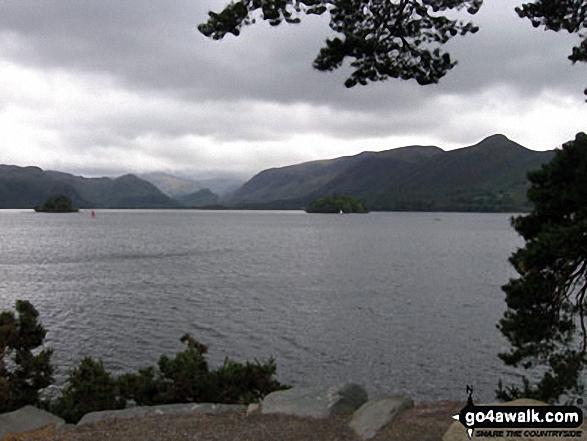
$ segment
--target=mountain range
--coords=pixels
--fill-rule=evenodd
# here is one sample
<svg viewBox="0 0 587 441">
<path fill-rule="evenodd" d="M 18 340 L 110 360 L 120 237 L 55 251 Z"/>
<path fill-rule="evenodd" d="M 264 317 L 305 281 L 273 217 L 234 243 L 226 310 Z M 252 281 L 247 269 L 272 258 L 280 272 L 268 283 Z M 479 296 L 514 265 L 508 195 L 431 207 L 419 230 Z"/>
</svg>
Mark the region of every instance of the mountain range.
<svg viewBox="0 0 587 441">
<path fill-rule="evenodd" d="M 165 208 L 210 206 L 243 209 L 301 209 L 315 199 L 328 195 L 348 195 L 363 199 L 371 210 L 398 211 L 525 211 L 531 208 L 526 198 L 527 183 L 526 176 L 529 170 L 538 168 L 553 157 L 554 151 L 532 151 L 514 142 L 503 135 L 493 135 L 472 146 L 446 151 L 434 146 L 409 146 L 378 152 L 364 152 L 356 155 L 263 170 L 233 192 L 221 197 L 199 182 L 160 173 L 137 176 L 127 175 L 116 178 L 86 178 L 55 171 L 45 171 L 37 167 L 21 167 L 10 165 L 0 165 L 0 208 L 31 208 L 44 202 L 50 195 L 63 194 L 71 198 L 75 206 L 82 208 Z M 216 185 L 235 186 L 234 182 L 217 180 Z"/>
<path fill-rule="evenodd" d="M 36 167 L 21 167 L 10 165 L 0 165 L 0 208 L 30 208 L 42 204 L 48 197 L 61 194 L 70 198 L 74 206 L 81 208 L 168 208 L 179 206 L 177 202 L 164 194 L 153 185 L 131 174 L 122 176 L 114 179 L 108 178 L 86 178 L 56 171 L 46 171 Z"/>
<path fill-rule="evenodd" d="M 183 177 L 179 177 L 168 173 L 156 172 L 139 174 L 138 177 L 147 181 L 154 185 L 167 195 L 173 198 L 179 198 L 195 194 L 202 190 L 206 189 L 219 196 L 223 196 L 237 189 L 243 184 L 243 180 L 228 177 L 206 178 L 197 180 Z"/>
<path fill-rule="evenodd" d="M 493 135 L 472 146 L 446 151 L 434 146 L 411 146 L 378 152 L 364 152 L 357 155 L 270 169 L 261 172 L 223 200 L 223 204 L 241 208 L 288 209 L 305 207 L 313 200 L 328 195 L 350 195 L 363 199 L 371 210 L 400 211 L 525 211 L 531 208 L 526 198 L 527 184 L 526 174 L 529 170 L 538 168 L 553 157 L 554 151 L 532 151 L 514 142 L 503 135 Z"/>
</svg>

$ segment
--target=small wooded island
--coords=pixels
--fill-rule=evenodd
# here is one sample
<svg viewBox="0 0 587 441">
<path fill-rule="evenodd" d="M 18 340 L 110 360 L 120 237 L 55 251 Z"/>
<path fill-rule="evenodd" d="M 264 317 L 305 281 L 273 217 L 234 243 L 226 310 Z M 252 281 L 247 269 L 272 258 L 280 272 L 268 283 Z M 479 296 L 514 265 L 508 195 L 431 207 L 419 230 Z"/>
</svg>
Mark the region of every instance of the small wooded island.
<svg viewBox="0 0 587 441">
<path fill-rule="evenodd" d="M 33 207 L 36 212 L 59 213 L 67 213 L 78 212 L 79 210 L 72 205 L 72 201 L 66 196 L 60 195 L 50 197 L 40 206 Z"/>
<path fill-rule="evenodd" d="M 322 198 L 315 200 L 308 205 L 304 210 L 308 213 L 368 213 L 369 211 L 363 201 L 353 196 L 327 196 Z"/>
</svg>

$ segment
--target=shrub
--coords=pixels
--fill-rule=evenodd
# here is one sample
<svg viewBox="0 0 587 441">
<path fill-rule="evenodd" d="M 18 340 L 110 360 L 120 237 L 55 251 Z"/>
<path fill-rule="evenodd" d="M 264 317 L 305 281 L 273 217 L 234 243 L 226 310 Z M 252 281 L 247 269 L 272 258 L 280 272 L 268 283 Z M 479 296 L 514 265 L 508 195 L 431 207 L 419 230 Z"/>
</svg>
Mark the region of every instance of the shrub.
<svg viewBox="0 0 587 441">
<path fill-rule="evenodd" d="M 217 394 L 216 398 L 217 402 L 232 404 L 245 404 L 258 402 L 266 395 L 274 391 L 286 389 L 290 387 L 278 382 L 274 377 L 276 370 L 276 364 L 274 359 L 271 357 L 267 363 L 262 364 L 257 361 L 253 363 L 247 361 L 245 365 L 226 359 L 221 367 L 212 372 L 213 384 Z"/>
<path fill-rule="evenodd" d="M 334 196 L 330 195 L 313 201 L 306 207 L 306 213 L 366 213 L 369 211 L 363 201 L 353 196 Z"/>
<path fill-rule="evenodd" d="M 248 362 L 244 365 L 227 359 L 220 368 L 210 371 L 205 356 L 208 348 L 186 333 L 181 339 L 188 347 L 171 359 L 164 355 L 159 358 L 157 370 L 152 367 L 140 369 L 137 374 L 125 374 L 118 378 L 120 391 L 125 398 L 134 400 L 138 405 L 150 405 L 183 402 L 208 402 L 232 404 L 257 402 L 270 392 L 287 388 L 275 379 L 276 363 L 272 358 L 265 364 Z"/>
<path fill-rule="evenodd" d="M 101 360 L 95 360 L 91 357 L 84 357 L 79 364 L 69 375 L 66 386 L 61 395 L 51 407 L 52 411 L 70 423 L 76 423 L 87 413 L 104 410 L 111 410 L 125 408 L 126 402 L 120 395 L 116 379 L 111 376 L 105 369 Z"/>
<path fill-rule="evenodd" d="M 58 195 L 49 197 L 41 206 L 34 207 L 34 210 L 38 212 L 60 213 L 77 212 L 80 211 L 72 205 L 71 199 L 66 196 L 62 195 Z"/>
<path fill-rule="evenodd" d="M 30 302 L 23 300 L 17 300 L 15 305 L 18 317 L 11 311 L 0 312 L 0 412 L 8 412 L 19 408 L 25 405 L 40 405 L 39 391 L 49 386 L 53 381 L 53 368 L 50 363 L 52 349 L 43 349 L 37 355 L 33 355 L 33 351 L 42 345 L 46 334 L 45 328 L 37 321 L 39 314 Z"/>
<path fill-rule="evenodd" d="M 52 383 L 51 349 L 44 349 L 34 356 L 31 352 L 43 343 L 46 332 L 37 321 L 38 313 L 28 301 L 16 301 L 17 318 L 11 311 L 0 313 L 0 412 L 15 410 L 27 404 L 41 405 L 71 423 L 76 423 L 87 413 L 98 411 L 121 409 L 125 407 L 127 400 L 132 399 L 139 405 L 171 404 L 181 402 L 207 402 L 233 404 L 237 403 L 244 404 L 257 402 L 270 392 L 288 388 L 275 379 L 276 363 L 272 357 L 267 363 L 249 362 L 243 364 L 226 359 L 221 367 L 211 371 L 205 356 L 209 348 L 186 333 L 180 340 L 188 346 L 172 358 L 162 355 L 159 359 L 156 367 L 140 368 L 137 373 L 127 373 L 115 378 L 106 371 L 101 360 L 85 356 L 70 373 L 60 396 L 52 402 L 40 403 L 39 391 Z"/>
</svg>

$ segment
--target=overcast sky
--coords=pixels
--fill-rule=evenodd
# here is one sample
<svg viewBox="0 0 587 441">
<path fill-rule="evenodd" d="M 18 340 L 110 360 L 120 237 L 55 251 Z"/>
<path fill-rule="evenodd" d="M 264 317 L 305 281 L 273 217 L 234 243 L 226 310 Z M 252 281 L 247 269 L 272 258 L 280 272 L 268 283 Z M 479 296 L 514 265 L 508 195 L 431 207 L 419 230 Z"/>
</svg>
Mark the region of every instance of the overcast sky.
<svg viewBox="0 0 587 441">
<path fill-rule="evenodd" d="M 447 150 L 474 144 L 498 132 L 533 150 L 553 149 L 587 128 L 583 90 L 587 84 L 587 65 L 572 65 L 567 58 L 578 37 L 533 29 L 529 22 L 518 18 L 513 9 L 522 1 L 488 0 L 473 20 L 482 28 L 477 34 L 457 38 L 447 47 L 459 63 L 438 85 L 420 87 L 413 81 L 394 80 L 347 89 L 342 84 L 350 71 L 324 73 L 312 70 L 311 63 L 330 31 L 326 17 L 309 17 L 301 25 L 284 25 L 274 28 L 263 22 L 245 29 L 238 38 L 229 35 L 221 42 L 209 40 L 196 30 L 210 9 L 220 11 L 224 0 L 0 0 L 0 163 L 36 166 L 88 176 L 117 175 L 129 172 L 164 171 L 200 178 L 220 173 L 237 173 L 247 178 L 266 168 L 416 144 L 435 145 Z"/>
</svg>

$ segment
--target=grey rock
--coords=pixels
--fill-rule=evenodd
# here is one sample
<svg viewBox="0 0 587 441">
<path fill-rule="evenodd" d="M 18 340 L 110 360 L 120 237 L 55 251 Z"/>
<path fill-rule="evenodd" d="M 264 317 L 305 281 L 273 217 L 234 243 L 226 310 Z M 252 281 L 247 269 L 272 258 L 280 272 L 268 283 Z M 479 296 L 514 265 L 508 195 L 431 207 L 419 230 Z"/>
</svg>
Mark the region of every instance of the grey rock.
<svg viewBox="0 0 587 441">
<path fill-rule="evenodd" d="M 364 388 L 355 384 L 349 383 L 329 386 L 323 386 L 304 388 L 295 388 L 287 390 L 274 392 L 266 396 L 262 403 L 262 414 L 268 414 L 279 413 L 293 415 L 302 417 L 325 418 L 338 414 L 355 412 L 354 411 L 367 401 L 367 393 Z"/>
<path fill-rule="evenodd" d="M 208 414 L 217 414 L 230 411 L 246 412 L 247 408 L 247 405 L 225 404 L 201 403 L 191 408 L 191 411 Z"/>
<path fill-rule="evenodd" d="M 34 430 L 42 428 L 48 425 L 53 424 L 58 427 L 66 423 L 64 420 L 46 411 L 38 409 L 33 406 L 27 405 L 13 412 L 5 413 L 0 415 L 0 438 L 12 433 L 20 433 Z"/>
<path fill-rule="evenodd" d="M 379 430 L 390 423 L 403 411 L 413 408 L 414 404 L 410 398 L 397 395 L 381 395 L 363 404 L 358 410 L 354 412 L 353 417 L 349 425 L 361 439 L 366 440 L 374 437 Z"/>
<path fill-rule="evenodd" d="M 125 418 L 139 417 L 155 412 L 149 412 L 149 408 L 134 407 L 136 408 L 132 408 L 120 410 L 110 410 L 98 411 L 85 414 L 80 420 L 77 424 L 78 426 L 102 420 L 110 417 Z"/>
<path fill-rule="evenodd" d="M 246 413 L 249 415 L 253 413 L 259 413 L 260 411 L 260 405 L 257 403 L 252 403 L 248 405 Z"/>
<path fill-rule="evenodd" d="M 149 415 L 168 415 L 195 412 L 209 414 L 216 414 L 228 411 L 246 411 L 246 405 L 240 405 L 219 404 L 209 403 L 180 403 L 178 404 L 173 404 L 154 406 L 141 406 L 119 410 L 110 410 L 94 412 L 84 415 L 78 423 L 80 425 L 91 423 L 104 419 L 113 417 L 118 418 L 128 418 L 139 417 Z"/>
</svg>

